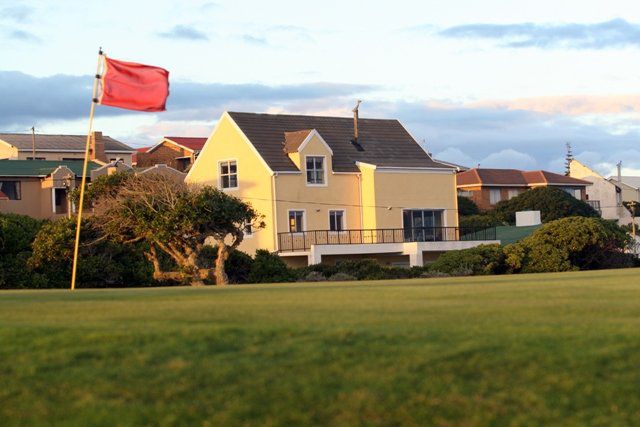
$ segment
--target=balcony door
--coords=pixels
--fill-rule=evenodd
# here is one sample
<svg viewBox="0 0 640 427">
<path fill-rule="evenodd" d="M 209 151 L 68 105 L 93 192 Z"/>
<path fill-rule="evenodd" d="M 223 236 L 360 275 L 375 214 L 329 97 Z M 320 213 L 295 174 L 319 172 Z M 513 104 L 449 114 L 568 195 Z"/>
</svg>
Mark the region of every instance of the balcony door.
<svg viewBox="0 0 640 427">
<path fill-rule="evenodd" d="M 435 241 L 441 241 L 443 233 L 442 225 L 443 223 L 443 210 L 407 209 L 403 211 L 403 224 L 405 241 L 410 242 Z"/>
</svg>

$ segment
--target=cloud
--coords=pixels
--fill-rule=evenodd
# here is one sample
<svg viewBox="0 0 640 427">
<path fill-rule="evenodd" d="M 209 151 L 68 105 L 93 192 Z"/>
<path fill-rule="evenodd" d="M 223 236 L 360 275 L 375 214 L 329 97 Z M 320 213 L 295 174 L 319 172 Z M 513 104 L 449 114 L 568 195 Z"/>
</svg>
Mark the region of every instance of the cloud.
<svg viewBox="0 0 640 427">
<path fill-rule="evenodd" d="M 268 45 L 268 42 L 266 38 L 262 37 L 258 37 L 246 34 L 240 36 L 240 39 L 249 44 L 264 46 Z"/>
<path fill-rule="evenodd" d="M 9 38 L 20 41 L 29 42 L 34 42 L 38 43 L 42 41 L 39 37 L 34 34 L 21 30 L 14 30 L 8 33 Z"/>
<path fill-rule="evenodd" d="M 339 99 L 346 97 L 354 98 L 376 89 L 372 86 L 351 84 L 317 83 L 272 86 L 261 84 L 232 84 L 171 81 L 171 92 L 167 105 L 167 111 L 160 115 L 163 120 L 212 120 L 217 118 L 222 111 L 235 109 L 242 110 L 264 111 L 268 108 L 293 103 L 335 102 Z M 80 76 L 58 75 L 40 78 L 14 71 L 0 71 L 0 99 L 11 100 L 11 102 L 0 103 L 0 128 L 22 128 L 41 121 L 70 120 L 86 117 L 91 97 L 92 76 Z M 99 107 L 98 114 L 112 116 L 120 115 L 143 114 L 109 107 Z"/>
<path fill-rule="evenodd" d="M 575 23 L 563 24 L 544 24 L 528 23 L 506 24 L 473 24 L 456 26 L 441 30 L 438 34 L 443 37 L 461 39 L 492 39 L 501 41 L 501 46 L 513 48 L 528 48 L 532 47 L 543 48 L 602 49 L 609 48 L 640 47 L 640 24 L 630 23 L 623 19 L 615 19 L 605 22 L 586 24 Z"/>
<path fill-rule="evenodd" d="M 481 167 L 490 168 L 503 168 L 505 167 L 517 169 L 530 170 L 537 168 L 537 162 L 535 158 L 528 154 L 510 148 L 492 153 L 480 161 Z"/>
<path fill-rule="evenodd" d="M 0 19 L 12 21 L 18 23 L 23 23 L 28 21 L 33 13 L 33 9 L 25 5 L 11 5 L 13 6 L 5 7 L 0 9 Z"/>
<path fill-rule="evenodd" d="M 469 105 L 474 108 L 498 108 L 510 110 L 524 110 L 550 114 L 562 114 L 576 116 L 594 114 L 615 114 L 640 113 L 640 94 L 625 94 L 623 95 L 586 95 L 564 96 L 553 96 L 530 98 L 523 98 L 507 100 L 487 100 L 470 104 Z"/>
<path fill-rule="evenodd" d="M 184 40 L 201 41 L 206 41 L 210 39 L 207 34 L 190 26 L 186 25 L 176 25 L 168 31 L 158 33 L 158 35 L 164 38 Z"/>
</svg>

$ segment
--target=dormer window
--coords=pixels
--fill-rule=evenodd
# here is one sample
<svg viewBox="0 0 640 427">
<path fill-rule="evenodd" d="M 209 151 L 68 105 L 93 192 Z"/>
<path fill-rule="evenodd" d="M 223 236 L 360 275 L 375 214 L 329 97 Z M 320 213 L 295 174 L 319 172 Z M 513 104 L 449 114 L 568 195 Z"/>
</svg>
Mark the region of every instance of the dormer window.
<svg viewBox="0 0 640 427">
<path fill-rule="evenodd" d="M 325 166 L 324 162 L 325 158 L 322 156 L 306 156 L 306 177 L 308 185 L 325 185 Z"/>
</svg>

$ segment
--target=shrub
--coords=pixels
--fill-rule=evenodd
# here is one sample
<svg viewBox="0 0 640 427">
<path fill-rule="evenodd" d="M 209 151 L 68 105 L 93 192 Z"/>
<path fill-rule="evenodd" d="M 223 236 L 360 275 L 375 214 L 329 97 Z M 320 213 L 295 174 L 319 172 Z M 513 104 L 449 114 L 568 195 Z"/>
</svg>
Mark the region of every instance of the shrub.
<svg viewBox="0 0 640 427">
<path fill-rule="evenodd" d="M 461 196 L 457 196 L 458 206 L 458 212 L 459 216 L 463 216 L 476 215 L 480 213 L 479 209 L 475 202 L 471 199 L 467 197 Z"/>
<path fill-rule="evenodd" d="M 341 272 L 340 272 L 331 276 L 328 280 L 331 281 L 355 281 L 356 279 L 355 277 L 349 274 Z"/>
<path fill-rule="evenodd" d="M 263 249 L 256 250 L 256 252 L 249 276 L 248 281 L 251 283 L 274 283 L 295 281 L 296 276 L 293 272 L 284 262 L 279 256 Z"/>
<path fill-rule="evenodd" d="M 573 216 L 590 217 L 599 217 L 599 214 L 588 204 L 583 201 L 577 199 L 563 190 L 555 187 L 540 187 L 525 191 L 512 199 L 499 202 L 495 208 L 495 216 L 501 221 L 505 221 L 512 224 L 515 223 L 515 215 L 516 211 L 537 210 L 541 211 L 541 218 L 542 222 L 547 222 L 562 218 Z"/>
<path fill-rule="evenodd" d="M 229 252 L 229 257 L 225 263 L 225 270 L 228 276 L 229 283 L 234 284 L 240 284 L 249 282 L 249 276 L 250 276 L 254 260 L 248 254 L 236 249 Z M 217 246 L 207 245 L 201 250 L 199 264 L 206 268 L 213 268 L 217 257 Z"/>
<path fill-rule="evenodd" d="M 496 244 L 490 245 L 482 245 L 469 249 L 450 251 L 443 254 L 433 263 L 429 267 L 429 271 L 436 271 L 446 273 L 452 275 L 468 275 L 469 271 L 474 274 L 480 275 L 497 274 L 503 273 L 506 269 L 503 250 L 501 246 Z"/>
<path fill-rule="evenodd" d="M 321 272 L 317 271 L 311 271 L 307 274 L 305 275 L 301 281 L 308 282 L 317 282 L 326 281 L 327 279 Z"/>
<path fill-rule="evenodd" d="M 43 222 L 39 221 L 27 216 L 14 214 L 0 214 L 0 289 L 5 288 L 19 288 L 30 287 L 32 282 L 40 280 L 30 272 L 27 266 L 27 262 L 32 252 L 31 245 Z"/>
<path fill-rule="evenodd" d="M 152 266 L 145 258 L 143 252 L 144 247 L 140 244 L 130 245 L 124 245 L 108 241 L 94 242 L 96 235 L 92 227 L 91 218 L 83 222 L 78 268 L 78 287 L 112 287 L 145 286 L 152 283 Z M 28 262 L 33 271 L 39 274 L 41 280 L 31 287 L 63 288 L 68 287 L 70 282 L 75 232 L 75 219 L 62 218 L 45 224 L 38 232 L 33 242 L 33 252 Z"/>
<path fill-rule="evenodd" d="M 522 240 L 505 248 L 506 263 L 510 272 L 544 272 L 629 267 L 633 265 L 632 256 L 624 252 L 630 242 L 629 236 L 615 223 L 598 218 L 570 217 L 550 222 L 537 229 L 534 233 Z"/>
<path fill-rule="evenodd" d="M 483 229 L 493 227 L 500 225 L 500 221 L 497 219 L 493 213 L 488 213 L 484 214 L 474 215 L 459 217 L 459 227 L 466 228 Z"/>
</svg>

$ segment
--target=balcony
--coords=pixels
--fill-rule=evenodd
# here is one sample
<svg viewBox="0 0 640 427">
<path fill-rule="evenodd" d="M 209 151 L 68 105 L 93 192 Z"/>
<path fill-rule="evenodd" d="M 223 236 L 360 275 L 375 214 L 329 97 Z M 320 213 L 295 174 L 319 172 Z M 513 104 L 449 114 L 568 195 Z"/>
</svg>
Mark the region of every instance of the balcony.
<svg viewBox="0 0 640 427">
<path fill-rule="evenodd" d="M 588 204 L 601 215 L 602 215 L 601 207 L 600 202 L 599 200 L 586 200 L 585 202 Z"/>
<path fill-rule="evenodd" d="M 377 229 L 345 230 L 341 231 L 318 230 L 298 232 L 287 232 L 278 234 L 278 247 L 280 252 L 309 251 L 312 245 L 337 245 L 378 244 L 424 242 L 486 241 L 496 241 L 496 228 L 438 227 L 421 227 L 419 228 Z"/>
</svg>

